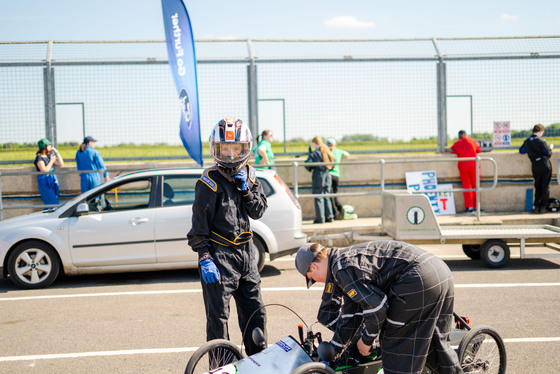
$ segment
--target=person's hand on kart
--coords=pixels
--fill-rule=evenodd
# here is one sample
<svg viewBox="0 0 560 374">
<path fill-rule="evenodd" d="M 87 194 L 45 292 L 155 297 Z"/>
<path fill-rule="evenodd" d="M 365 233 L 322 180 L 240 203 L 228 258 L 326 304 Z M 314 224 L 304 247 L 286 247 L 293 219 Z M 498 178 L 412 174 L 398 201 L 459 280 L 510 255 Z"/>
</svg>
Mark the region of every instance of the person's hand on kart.
<svg viewBox="0 0 560 374">
<path fill-rule="evenodd" d="M 361 338 L 360 338 L 357 343 L 357 347 L 361 355 L 365 357 L 366 356 L 368 356 L 371 352 L 372 345 L 366 345 Z"/>
</svg>

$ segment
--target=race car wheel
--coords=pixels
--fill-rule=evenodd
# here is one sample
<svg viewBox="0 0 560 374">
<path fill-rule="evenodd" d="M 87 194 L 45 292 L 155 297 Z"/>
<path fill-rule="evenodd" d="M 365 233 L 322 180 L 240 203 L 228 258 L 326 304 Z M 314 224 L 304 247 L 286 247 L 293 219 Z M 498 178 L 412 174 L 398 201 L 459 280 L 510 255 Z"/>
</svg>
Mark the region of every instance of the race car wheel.
<svg viewBox="0 0 560 374">
<path fill-rule="evenodd" d="M 487 326 L 480 326 L 469 331 L 462 339 L 459 348 L 458 358 L 464 373 L 492 373 L 503 374 L 506 370 L 506 352 L 503 340 L 499 334 L 494 328 Z"/>
<path fill-rule="evenodd" d="M 488 267 L 495 268 L 503 267 L 509 260 L 510 256 L 510 250 L 508 245 L 502 240 L 496 239 L 486 241 L 482 246 L 481 251 L 481 259 L 484 264 Z"/>
<path fill-rule="evenodd" d="M 217 339 L 207 342 L 195 351 L 189 360 L 184 374 L 198 374 L 210 372 L 210 371 L 238 361 L 243 358 L 243 356 L 240 350 L 236 345 L 225 339 Z"/>
<path fill-rule="evenodd" d="M 322 363 L 318 362 L 310 362 L 312 363 L 307 363 L 296 368 L 291 374 L 311 374 L 315 373 L 320 374 L 336 374 L 336 373 L 333 369 L 326 365 Z"/>
<path fill-rule="evenodd" d="M 266 249 L 266 246 L 263 241 L 260 237 L 254 236 L 253 238 L 253 242 L 254 248 L 256 252 L 256 256 L 257 260 L 259 274 L 263 269 L 265 264 Z"/>
<path fill-rule="evenodd" d="M 464 244 L 463 243 L 462 248 L 464 253 L 470 258 L 476 260 L 480 259 L 481 255 L 480 254 L 481 245 L 477 244 L 472 245 Z"/>
<path fill-rule="evenodd" d="M 21 288 L 34 289 L 47 287 L 53 283 L 58 276 L 60 269 L 60 261 L 56 252 L 51 246 L 41 241 L 34 240 L 21 243 L 17 246 L 9 256 L 7 266 L 11 281 L 17 286 Z"/>
</svg>

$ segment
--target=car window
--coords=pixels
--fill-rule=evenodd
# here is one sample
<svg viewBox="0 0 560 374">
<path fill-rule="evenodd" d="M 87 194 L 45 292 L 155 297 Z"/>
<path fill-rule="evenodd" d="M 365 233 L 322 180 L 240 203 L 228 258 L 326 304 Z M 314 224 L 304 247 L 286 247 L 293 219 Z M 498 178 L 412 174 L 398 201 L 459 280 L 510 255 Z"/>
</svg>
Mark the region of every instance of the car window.
<svg viewBox="0 0 560 374">
<path fill-rule="evenodd" d="M 268 197 L 272 195 L 275 191 L 267 180 L 263 178 L 258 178 L 258 179 L 262 186 L 263 191 L 266 197 Z"/>
<path fill-rule="evenodd" d="M 195 195 L 195 186 L 199 176 L 197 175 L 175 175 L 171 176 L 163 176 L 162 203 L 164 206 L 185 205 L 193 204 Z"/>
<path fill-rule="evenodd" d="M 90 211 L 96 211 L 100 212 L 115 211 L 138 209 L 144 209 L 149 207 L 151 187 L 152 184 L 150 179 L 143 179 L 126 182 L 118 185 L 109 190 L 105 190 L 91 197 L 86 201 Z"/>
</svg>

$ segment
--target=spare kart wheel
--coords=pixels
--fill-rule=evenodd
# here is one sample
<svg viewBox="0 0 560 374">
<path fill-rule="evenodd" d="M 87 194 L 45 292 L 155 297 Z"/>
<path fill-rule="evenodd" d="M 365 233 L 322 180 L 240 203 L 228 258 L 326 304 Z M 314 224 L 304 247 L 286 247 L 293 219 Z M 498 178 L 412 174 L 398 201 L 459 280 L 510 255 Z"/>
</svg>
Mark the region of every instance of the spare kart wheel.
<svg viewBox="0 0 560 374">
<path fill-rule="evenodd" d="M 508 245 L 503 240 L 497 239 L 492 239 L 485 242 L 482 246 L 480 253 L 482 262 L 488 267 L 495 268 L 503 267 L 508 261 L 510 257 L 510 250 Z"/>
<path fill-rule="evenodd" d="M 480 259 L 481 255 L 480 254 L 481 245 L 479 244 L 471 244 L 473 245 L 467 244 L 463 244 L 462 247 L 464 253 L 470 258 L 476 260 Z"/>
</svg>

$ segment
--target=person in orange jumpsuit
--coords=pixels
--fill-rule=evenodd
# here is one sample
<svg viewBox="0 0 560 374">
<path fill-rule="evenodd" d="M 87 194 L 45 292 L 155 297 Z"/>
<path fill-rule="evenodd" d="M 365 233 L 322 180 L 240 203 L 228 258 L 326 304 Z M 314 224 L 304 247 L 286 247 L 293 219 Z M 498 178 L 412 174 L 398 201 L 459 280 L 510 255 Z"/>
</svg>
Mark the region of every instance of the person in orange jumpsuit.
<svg viewBox="0 0 560 374">
<path fill-rule="evenodd" d="M 459 140 L 455 142 L 451 148 L 451 153 L 456 153 L 459 158 L 466 157 L 476 157 L 481 151 L 481 149 L 474 139 L 468 137 L 466 131 L 462 130 L 458 133 Z M 476 160 L 470 161 L 458 161 L 458 167 L 463 189 L 475 189 L 477 184 L 476 177 Z M 476 205 L 476 192 L 472 191 L 464 191 L 464 200 L 465 212 L 474 212 Z"/>
</svg>

